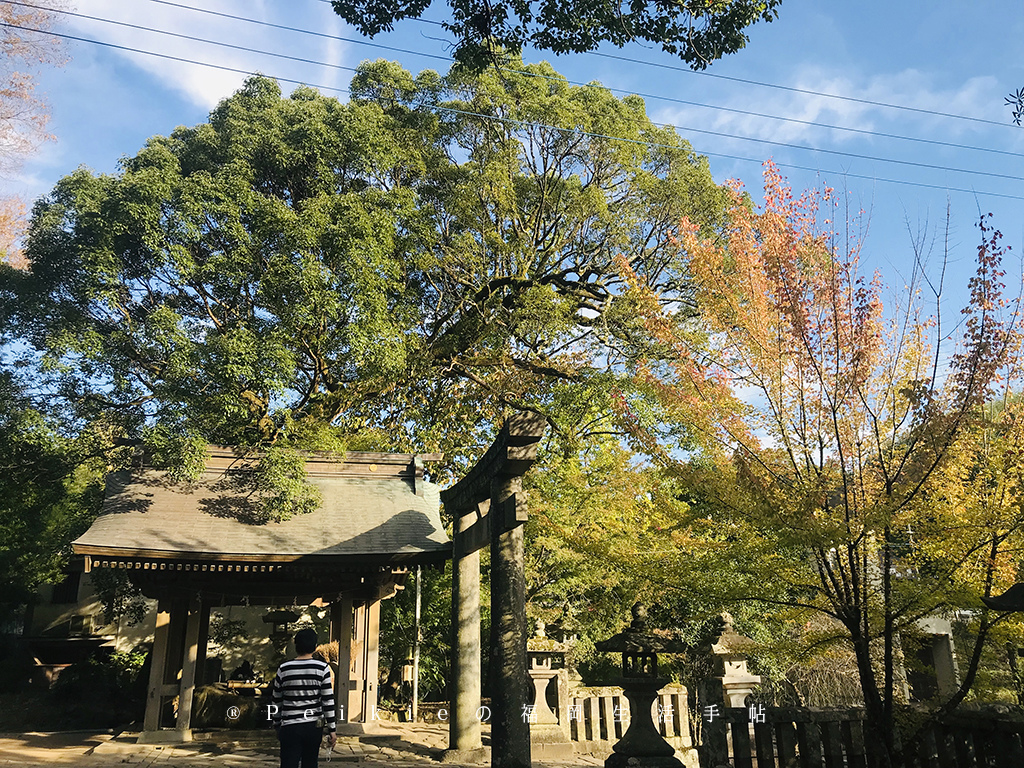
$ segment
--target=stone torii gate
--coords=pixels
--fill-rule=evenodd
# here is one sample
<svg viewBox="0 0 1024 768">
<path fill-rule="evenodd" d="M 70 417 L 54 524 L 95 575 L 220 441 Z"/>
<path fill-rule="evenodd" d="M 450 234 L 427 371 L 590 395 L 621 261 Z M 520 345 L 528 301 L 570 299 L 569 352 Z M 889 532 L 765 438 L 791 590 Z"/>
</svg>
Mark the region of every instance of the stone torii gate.
<svg viewBox="0 0 1024 768">
<path fill-rule="evenodd" d="M 536 414 L 520 414 L 509 417 L 491 447 L 459 483 L 441 494 L 441 500 L 454 519 L 453 565 L 453 686 L 449 744 L 445 762 L 475 762 L 483 758 L 479 712 L 481 696 L 480 591 L 480 549 L 489 544 L 491 557 L 491 623 L 492 697 L 491 764 L 493 768 L 531 768 L 530 728 L 522 714 L 529 703 L 530 683 L 527 670 L 523 524 L 527 521 L 526 497 L 522 490 L 522 476 L 536 460 L 537 448 L 545 428 L 545 418 Z"/>
</svg>

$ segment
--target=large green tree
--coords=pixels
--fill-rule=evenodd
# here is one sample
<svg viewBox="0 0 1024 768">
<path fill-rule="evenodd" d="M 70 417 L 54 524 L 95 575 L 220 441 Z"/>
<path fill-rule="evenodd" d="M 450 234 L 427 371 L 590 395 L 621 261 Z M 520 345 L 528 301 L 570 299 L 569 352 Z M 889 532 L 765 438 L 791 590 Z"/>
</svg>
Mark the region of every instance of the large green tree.
<svg viewBox="0 0 1024 768">
<path fill-rule="evenodd" d="M 293 449 L 389 448 L 445 450 L 454 470 L 487 442 L 501 413 L 512 409 L 544 412 L 567 445 L 608 428 L 609 392 L 637 341 L 636 326 L 613 261 L 622 258 L 673 301 L 685 300 L 686 282 L 674 226 L 685 213 L 711 233 L 721 219 L 725 197 L 701 159 L 673 131 L 652 125 L 639 98 L 616 99 L 599 86 L 571 87 L 545 64 L 512 75 L 412 74 L 380 61 L 360 68 L 347 105 L 302 87 L 284 99 L 274 81 L 256 78 L 211 113 L 209 122 L 152 139 L 113 176 L 76 170 L 36 205 L 27 251 L 31 269 L 2 273 L 8 333 L 32 345 L 56 406 L 83 424 L 103 417 L 126 437 L 141 437 L 173 467 L 194 472 L 204 442 L 261 448 L 266 456 L 252 478 L 269 520 L 314 504 Z"/>
<path fill-rule="evenodd" d="M 507 52 L 517 57 L 525 46 L 560 53 L 593 51 L 606 41 L 620 47 L 636 40 L 659 44 L 665 52 L 678 56 L 695 69 L 703 69 L 711 62 L 743 48 L 748 40 L 746 29 L 758 21 L 772 21 L 782 0 L 686 0 L 682 2 L 617 2 L 607 3 L 575 2 L 561 3 L 521 1 L 513 3 L 493 3 L 488 0 L 449 0 L 451 18 L 442 24 L 455 37 L 455 59 L 478 70 L 497 61 L 507 61 Z M 333 0 L 333 8 L 344 20 L 369 37 L 392 29 L 395 22 L 421 17 L 430 4 L 424 0 Z"/>
<path fill-rule="evenodd" d="M 257 77 L 215 109 L 206 123 L 152 139 L 113 176 L 75 171 L 36 205 L 27 251 L 31 268 L 0 272 L 7 339 L 19 339 L 52 407 L 71 431 L 102 422 L 109 437 L 143 439 L 157 458 L 183 476 L 197 470 L 208 441 L 259 450 L 264 457 L 249 478 L 264 519 L 284 518 L 317 503 L 302 477 L 301 449 L 442 450 L 448 458 L 434 475 L 451 478 L 481 454 L 505 412 L 540 411 L 552 424 L 549 454 L 567 480 L 585 472 L 611 486 L 635 483 L 627 458 L 593 446 L 616 436 L 611 403 L 622 388 L 644 397 L 627 376 L 630 357 L 655 353 L 626 292 L 617 259 L 658 287 L 665 300 L 692 310 L 676 227 L 687 214 L 710 236 L 721 224 L 727 198 L 702 159 L 674 131 L 653 125 L 640 98 L 616 99 L 600 86 L 572 87 L 545 63 L 506 73 L 410 74 L 394 64 L 376 61 L 359 69 L 347 105 L 303 87 L 284 98 L 275 82 Z M 615 608 L 602 590 L 596 554 L 568 542 L 555 558 L 583 572 L 561 584 L 540 583 L 558 534 L 544 530 L 532 574 L 536 615 L 550 618 L 560 600 L 601 604 L 602 616 Z M 544 519 L 570 521 L 577 510 L 573 496 L 538 480 Z M 619 514 L 594 500 L 581 508 L 586 515 Z M 621 514 L 636 517 L 633 501 L 611 494 L 607 500 L 630 505 Z M 443 671 L 447 659 L 438 651 L 426 666 Z M 572 537 L 579 521 L 560 530 Z"/>
</svg>

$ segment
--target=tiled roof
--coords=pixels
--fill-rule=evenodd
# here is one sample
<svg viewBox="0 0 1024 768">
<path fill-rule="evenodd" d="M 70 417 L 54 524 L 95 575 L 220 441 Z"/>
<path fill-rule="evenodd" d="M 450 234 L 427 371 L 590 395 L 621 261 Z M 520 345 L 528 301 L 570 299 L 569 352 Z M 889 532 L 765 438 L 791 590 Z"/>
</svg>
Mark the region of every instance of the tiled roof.
<svg viewBox="0 0 1024 768">
<path fill-rule="evenodd" d="M 250 560 L 256 562 L 371 560 L 382 563 L 438 561 L 448 556 L 451 545 L 440 520 L 438 489 L 413 471 L 395 471 L 383 463 L 351 462 L 347 456 L 345 465 L 338 464 L 339 471 L 310 471 L 307 481 L 321 490 L 322 502 L 318 509 L 282 522 L 255 524 L 246 521 L 246 499 L 225 482 L 230 470 L 211 461 L 202 477 L 192 485 L 170 481 L 162 470 L 138 469 L 109 475 L 102 513 L 89 530 L 73 543 L 75 553 L 104 556 L 120 555 L 170 558 Z"/>
</svg>

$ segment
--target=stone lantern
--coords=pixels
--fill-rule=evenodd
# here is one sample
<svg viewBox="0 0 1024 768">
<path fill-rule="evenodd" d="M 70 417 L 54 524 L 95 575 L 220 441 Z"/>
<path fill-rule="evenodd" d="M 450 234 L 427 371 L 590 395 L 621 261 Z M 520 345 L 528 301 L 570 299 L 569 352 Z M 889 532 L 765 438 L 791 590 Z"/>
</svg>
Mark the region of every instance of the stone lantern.
<svg viewBox="0 0 1024 768">
<path fill-rule="evenodd" d="M 670 679 L 657 676 L 657 653 L 681 653 L 686 651 L 684 644 L 649 633 L 646 628 L 646 609 L 638 602 L 632 609 L 632 621 L 629 627 L 613 637 L 595 644 L 597 650 L 603 652 L 620 652 L 622 656 L 622 677 L 612 682 L 622 687 L 630 708 L 630 724 L 625 734 L 613 747 L 613 753 L 605 762 L 606 768 L 681 768 L 683 764 L 674 756 L 675 750 L 660 734 L 652 718 L 652 705 L 659 691 Z"/>
<path fill-rule="evenodd" d="M 568 729 L 568 682 L 564 667 L 564 655 L 567 650 L 566 645 L 546 636 L 544 622 L 537 621 L 534 636 L 527 640 L 528 674 L 535 688 L 534 707 L 530 721 L 531 750 L 535 756 L 545 759 L 571 758 L 574 752 Z M 551 709 L 547 701 L 547 690 L 552 680 L 556 682 L 556 697 L 562 724 Z"/>
<path fill-rule="evenodd" d="M 274 665 L 279 664 L 285 657 L 288 643 L 291 637 L 288 627 L 298 621 L 300 617 L 298 613 L 285 609 L 277 609 L 265 614 L 262 618 L 263 622 L 272 626 L 272 630 L 269 638 L 274 649 Z"/>
<path fill-rule="evenodd" d="M 288 629 L 290 625 L 298 621 L 300 617 L 298 613 L 285 609 L 276 609 L 266 614 L 262 617 L 262 621 L 273 626 L 271 634 L 272 639 L 284 638 L 286 643 L 290 636 Z"/>
<path fill-rule="evenodd" d="M 754 687 L 761 684 L 761 677 L 750 674 L 747 668 L 747 653 L 757 645 L 753 640 L 735 632 L 732 615 L 724 611 L 720 616 L 721 627 L 718 639 L 712 642 L 710 650 L 714 660 L 716 676 L 721 680 L 723 701 L 727 707 L 741 708 L 746 706 L 746 699 L 753 693 Z"/>
</svg>

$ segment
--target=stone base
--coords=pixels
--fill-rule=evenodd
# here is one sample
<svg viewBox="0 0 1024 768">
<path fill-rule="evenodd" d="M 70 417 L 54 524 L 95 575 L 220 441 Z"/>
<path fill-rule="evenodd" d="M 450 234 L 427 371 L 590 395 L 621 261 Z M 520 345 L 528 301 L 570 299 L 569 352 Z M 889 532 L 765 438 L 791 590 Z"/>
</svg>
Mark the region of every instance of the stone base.
<svg viewBox="0 0 1024 768">
<path fill-rule="evenodd" d="M 561 727 L 556 724 L 530 724 L 531 755 L 534 759 L 553 760 L 571 759 L 574 755 L 574 750 L 572 742 L 566 738 L 565 734 Z"/>
<path fill-rule="evenodd" d="M 193 741 L 193 735 L 191 729 L 186 730 L 172 729 L 166 729 L 155 731 L 143 731 L 139 733 L 137 744 L 165 744 L 188 743 Z"/>
<path fill-rule="evenodd" d="M 531 756 L 533 760 L 554 761 L 566 761 L 570 760 L 574 757 L 575 753 L 571 742 L 553 743 L 543 743 L 531 742 Z"/>
<path fill-rule="evenodd" d="M 618 753 L 614 753 L 605 760 L 605 768 L 684 768 L 683 763 L 674 756 L 629 756 Z"/>
<path fill-rule="evenodd" d="M 442 752 L 439 759 L 441 763 L 450 764 L 481 763 L 489 762 L 490 752 L 489 748 L 483 747 L 472 749 L 447 749 Z"/>
<path fill-rule="evenodd" d="M 365 723 L 361 722 L 337 723 L 337 733 L 339 737 L 346 736 L 359 736 L 379 733 L 379 726 L 375 721 L 370 721 Z"/>
</svg>

